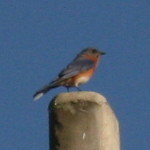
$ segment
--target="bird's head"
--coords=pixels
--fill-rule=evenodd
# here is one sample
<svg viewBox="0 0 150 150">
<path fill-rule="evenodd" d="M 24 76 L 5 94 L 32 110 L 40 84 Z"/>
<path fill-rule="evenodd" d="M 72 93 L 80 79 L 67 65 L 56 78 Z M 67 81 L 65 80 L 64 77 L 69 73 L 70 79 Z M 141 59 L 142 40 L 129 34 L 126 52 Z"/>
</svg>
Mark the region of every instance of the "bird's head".
<svg viewBox="0 0 150 150">
<path fill-rule="evenodd" d="M 84 49 L 81 53 L 81 55 L 86 56 L 93 57 L 97 58 L 100 57 L 100 56 L 105 54 L 106 53 L 98 50 L 99 49 L 93 48 L 88 48 Z"/>
</svg>

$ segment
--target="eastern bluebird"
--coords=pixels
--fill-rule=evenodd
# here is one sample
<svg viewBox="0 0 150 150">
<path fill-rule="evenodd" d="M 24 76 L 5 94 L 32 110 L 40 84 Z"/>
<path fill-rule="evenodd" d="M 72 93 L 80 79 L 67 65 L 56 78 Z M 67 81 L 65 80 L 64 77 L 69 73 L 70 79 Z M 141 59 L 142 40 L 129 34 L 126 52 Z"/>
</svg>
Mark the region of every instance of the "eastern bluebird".
<svg viewBox="0 0 150 150">
<path fill-rule="evenodd" d="M 100 56 L 105 54 L 105 53 L 94 48 L 86 48 L 78 54 L 74 60 L 64 69 L 59 73 L 57 78 L 41 89 L 34 94 L 34 100 L 36 100 L 40 98 L 44 95 L 51 89 L 61 86 L 65 86 L 68 90 L 71 87 L 76 87 L 79 91 L 79 88 L 78 88 L 80 85 L 85 83 L 89 81 L 89 80 L 92 76 L 94 73 L 98 65 L 100 58 Z"/>
</svg>

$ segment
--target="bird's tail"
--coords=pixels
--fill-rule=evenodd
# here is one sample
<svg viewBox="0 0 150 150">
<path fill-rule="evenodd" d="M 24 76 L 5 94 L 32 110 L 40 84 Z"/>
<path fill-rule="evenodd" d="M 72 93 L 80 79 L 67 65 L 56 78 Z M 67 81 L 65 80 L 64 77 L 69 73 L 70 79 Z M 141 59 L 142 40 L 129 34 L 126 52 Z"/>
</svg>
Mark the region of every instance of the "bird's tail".
<svg viewBox="0 0 150 150">
<path fill-rule="evenodd" d="M 57 85 L 51 86 L 52 85 L 48 85 L 44 87 L 40 90 L 36 92 L 33 96 L 33 100 L 35 101 L 39 99 L 47 93 L 50 89 L 58 87 Z"/>
</svg>

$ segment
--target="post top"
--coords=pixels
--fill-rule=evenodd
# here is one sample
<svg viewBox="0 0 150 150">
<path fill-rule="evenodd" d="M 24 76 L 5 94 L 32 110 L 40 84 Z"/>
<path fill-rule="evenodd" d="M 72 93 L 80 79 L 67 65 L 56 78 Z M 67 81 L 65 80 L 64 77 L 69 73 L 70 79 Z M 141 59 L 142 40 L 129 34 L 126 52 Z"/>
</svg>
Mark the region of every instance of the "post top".
<svg viewBox="0 0 150 150">
<path fill-rule="evenodd" d="M 93 102 L 99 105 L 104 104 L 102 103 L 107 103 L 107 102 L 106 98 L 102 95 L 98 93 L 89 91 L 82 91 L 78 92 L 68 92 L 59 94 L 54 98 L 55 100 L 54 105 L 55 105 L 71 102 L 76 102 L 80 101 Z"/>
</svg>

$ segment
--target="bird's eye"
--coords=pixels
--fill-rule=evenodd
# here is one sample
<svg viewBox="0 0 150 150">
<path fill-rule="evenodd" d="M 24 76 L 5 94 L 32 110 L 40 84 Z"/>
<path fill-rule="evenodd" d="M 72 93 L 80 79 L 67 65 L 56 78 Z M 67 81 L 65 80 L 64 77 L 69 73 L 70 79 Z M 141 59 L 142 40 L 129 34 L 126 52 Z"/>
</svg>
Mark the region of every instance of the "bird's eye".
<svg viewBox="0 0 150 150">
<path fill-rule="evenodd" d="M 92 53 L 97 53 L 97 50 L 96 49 L 92 49 Z"/>
</svg>

